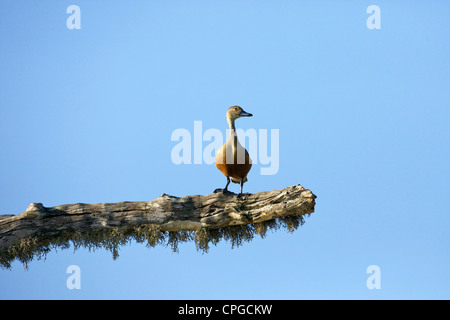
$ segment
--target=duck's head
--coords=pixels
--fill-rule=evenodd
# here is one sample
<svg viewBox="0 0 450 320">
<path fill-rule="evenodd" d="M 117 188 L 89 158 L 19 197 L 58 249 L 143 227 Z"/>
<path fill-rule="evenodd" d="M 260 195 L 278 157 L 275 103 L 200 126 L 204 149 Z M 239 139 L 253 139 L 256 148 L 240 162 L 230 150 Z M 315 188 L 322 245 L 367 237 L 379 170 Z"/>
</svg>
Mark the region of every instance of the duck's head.
<svg viewBox="0 0 450 320">
<path fill-rule="evenodd" d="M 243 110 L 240 106 L 233 106 L 229 108 L 227 112 L 227 118 L 233 120 L 237 119 L 241 117 L 250 117 L 253 115 L 250 113 L 248 113 Z"/>
</svg>

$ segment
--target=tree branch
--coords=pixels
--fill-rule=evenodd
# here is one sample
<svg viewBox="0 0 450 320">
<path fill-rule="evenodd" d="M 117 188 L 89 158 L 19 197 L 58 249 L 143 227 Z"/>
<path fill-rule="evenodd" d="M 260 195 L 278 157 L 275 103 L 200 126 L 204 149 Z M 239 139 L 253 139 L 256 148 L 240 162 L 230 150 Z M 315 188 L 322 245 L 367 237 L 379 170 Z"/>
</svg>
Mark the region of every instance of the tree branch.
<svg viewBox="0 0 450 320">
<path fill-rule="evenodd" d="M 0 265 L 10 269 L 12 260 L 17 259 L 26 264 L 35 257 L 42 258 L 53 248 L 69 248 L 71 241 L 75 248 L 86 247 L 90 249 L 107 248 L 117 257 L 119 246 L 126 244 L 133 239 L 140 243 L 146 241 L 148 246 L 165 243 L 177 251 L 178 242 L 194 240 L 199 250 L 207 251 L 210 243 L 216 244 L 222 238 L 231 241 L 233 246 L 252 239 L 254 233 L 264 236 L 268 228 L 286 227 L 292 233 L 303 221 L 302 215 L 314 212 L 315 200 L 316 196 L 309 190 L 297 185 L 280 190 L 270 191 L 247 195 L 240 199 L 233 195 L 214 194 L 177 197 L 164 194 L 152 201 L 87 204 L 82 203 L 62 205 L 48 208 L 39 203 L 31 203 L 22 215 L 0 215 Z"/>
</svg>

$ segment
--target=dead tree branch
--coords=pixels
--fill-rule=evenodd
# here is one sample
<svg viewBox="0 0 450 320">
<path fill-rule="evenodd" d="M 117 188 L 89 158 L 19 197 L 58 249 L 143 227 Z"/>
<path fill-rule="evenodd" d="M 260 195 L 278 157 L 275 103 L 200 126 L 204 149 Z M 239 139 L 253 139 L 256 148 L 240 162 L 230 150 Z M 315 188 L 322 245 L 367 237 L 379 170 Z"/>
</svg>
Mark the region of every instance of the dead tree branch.
<svg viewBox="0 0 450 320">
<path fill-rule="evenodd" d="M 297 185 L 280 190 L 270 191 L 247 195 L 240 199 L 232 195 L 214 194 L 177 197 L 164 194 L 152 201 L 87 204 L 82 203 L 62 205 L 53 207 L 45 207 L 40 203 L 31 203 L 22 215 L 0 215 L 0 263 L 2 267 L 10 268 L 13 260 L 17 259 L 26 265 L 34 258 L 42 259 L 51 249 L 70 247 L 71 242 L 75 248 L 86 247 L 90 249 L 105 248 L 112 251 L 115 258 L 118 254 L 118 248 L 132 240 L 152 246 L 159 244 L 170 245 L 174 251 L 178 250 L 177 246 L 179 242 L 194 240 L 199 250 L 207 251 L 210 243 L 215 244 L 221 239 L 229 240 L 235 246 L 251 240 L 254 234 L 264 237 L 268 228 L 278 228 L 283 225 L 290 233 L 303 223 L 303 215 L 314 212 L 315 200 L 316 196 L 309 190 Z"/>
</svg>

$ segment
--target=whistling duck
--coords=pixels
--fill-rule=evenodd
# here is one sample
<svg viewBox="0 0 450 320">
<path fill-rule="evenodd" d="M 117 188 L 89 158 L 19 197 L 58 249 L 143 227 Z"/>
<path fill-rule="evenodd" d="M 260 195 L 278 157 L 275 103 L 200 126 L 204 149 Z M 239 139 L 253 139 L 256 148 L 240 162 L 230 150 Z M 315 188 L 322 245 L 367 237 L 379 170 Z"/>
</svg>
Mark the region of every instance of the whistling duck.
<svg viewBox="0 0 450 320">
<path fill-rule="evenodd" d="M 213 192 L 221 192 L 224 194 L 231 194 L 227 189 L 231 179 L 233 183 L 240 183 L 240 193 L 238 197 L 242 196 L 243 185 L 247 180 L 247 175 L 251 168 L 252 162 L 247 151 L 239 142 L 235 129 L 235 120 L 241 117 L 251 117 L 252 114 L 245 112 L 240 106 L 233 106 L 228 109 L 226 115 L 228 124 L 230 128 L 230 136 L 226 142 L 218 151 L 215 157 L 215 166 L 227 177 L 227 183 L 224 189 L 217 189 Z"/>
</svg>

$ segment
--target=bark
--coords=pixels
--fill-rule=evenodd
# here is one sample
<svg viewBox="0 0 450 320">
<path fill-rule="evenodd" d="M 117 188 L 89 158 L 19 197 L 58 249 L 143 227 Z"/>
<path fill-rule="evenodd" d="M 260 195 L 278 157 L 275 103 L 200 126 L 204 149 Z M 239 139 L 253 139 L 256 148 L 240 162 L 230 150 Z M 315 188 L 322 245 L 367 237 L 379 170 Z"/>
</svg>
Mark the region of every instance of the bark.
<svg viewBox="0 0 450 320">
<path fill-rule="evenodd" d="M 236 195 L 224 195 L 220 193 L 179 197 L 164 194 L 152 201 L 88 204 L 80 203 L 46 207 L 39 203 L 31 203 L 22 215 L 0 215 L 0 264 L 9 268 L 12 260 L 17 258 L 23 262 L 30 261 L 38 251 L 48 252 L 52 246 L 68 247 L 67 242 L 71 241 L 76 245 L 89 246 L 89 237 L 103 235 L 95 241 L 91 241 L 90 245 L 95 242 L 97 247 L 112 245 L 104 239 L 112 240 L 116 245 L 113 251 L 117 252 L 117 244 L 128 241 L 130 237 L 137 240 L 147 240 L 150 245 L 157 243 L 164 237 L 159 235 L 154 239 L 155 231 L 168 236 L 170 242 L 193 240 L 205 250 L 217 234 L 213 230 L 251 225 L 253 232 L 263 235 L 265 231 L 264 224 L 279 218 L 289 222 L 289 217 L 297 217 L 314 212 L 315 200 L 316 196 L 309 190 L 298 185 L 279 190 L 250 194 L 238 199 Z M 293 226 L 286 226 L 288 230 L 297 228 Z M 149 230 L 153 232 L 150 236 Z"/>
</svg>

